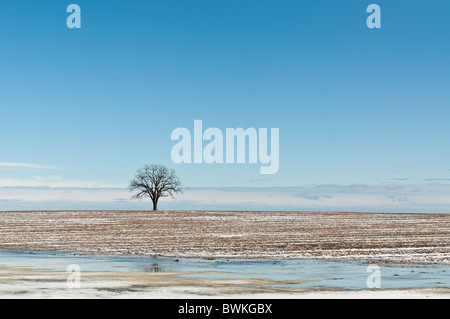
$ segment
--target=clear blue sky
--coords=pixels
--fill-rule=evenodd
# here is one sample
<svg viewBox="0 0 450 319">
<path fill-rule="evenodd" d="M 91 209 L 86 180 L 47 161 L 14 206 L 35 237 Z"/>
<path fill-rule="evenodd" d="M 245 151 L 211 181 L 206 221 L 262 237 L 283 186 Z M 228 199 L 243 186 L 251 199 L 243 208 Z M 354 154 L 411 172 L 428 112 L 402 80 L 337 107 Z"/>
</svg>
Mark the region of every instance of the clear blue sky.
<svg viewBox="0 0 450 319">
<path fill-rule="evenodd" d="M 300 186 L 322 184 L 365 184 L 450 182 L 450 4 L 449 0 L 411 1 L 314 0 L 302 1 L 247 0 L 161 1 L 47 0 L 43 1 L 7 0 L 0 3 L 0 163 L 0 178 L 4 185 L 17 185 L 27 180 L 66 184 L 126 186 L 136 170 L 147 163 L 160 163 L 175 168 L 184 184 L 191 187 Z M 259 164 L 231 165 L 215 165 L 173 164 L 169 153 L 174 143 L 170 138 L 172 130 L 178 127 L 193 128 L 194 119 L 202 119 L 204 127 L 280 128 L 280 170 L 275 176 L 259 175 Z M 371 3 L 379 4 L 382 11 L 382 29 L 371 30 L 366 27 L 366 7 Z M 82 29 L 68 29 L 66 8 L 71 2 L 81 6 Z"/>
</svg>

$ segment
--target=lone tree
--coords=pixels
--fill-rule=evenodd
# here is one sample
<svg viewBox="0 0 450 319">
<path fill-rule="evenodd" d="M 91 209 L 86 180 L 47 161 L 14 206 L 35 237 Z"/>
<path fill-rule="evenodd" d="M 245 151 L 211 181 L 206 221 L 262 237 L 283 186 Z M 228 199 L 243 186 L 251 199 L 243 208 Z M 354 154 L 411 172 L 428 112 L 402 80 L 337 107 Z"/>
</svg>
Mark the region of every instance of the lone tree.
<svg viewBox="0 0 450 319">
<path fill-rule="evenodd" d="M 162 165 L 147 165 L 137 171 L 135 178 L 130 182 L 129 186 L 130 192 L 138 192 L 131 197 L 139 200 L 149 195 L 153 203 L 153 210 L 156 211 L 159 198 L 162 197 L 167 197 L 170 195 L 173 199 L 175 194 L 182 192 L 181 184 L 173 169 L 169 169 Z"/>
</svg>

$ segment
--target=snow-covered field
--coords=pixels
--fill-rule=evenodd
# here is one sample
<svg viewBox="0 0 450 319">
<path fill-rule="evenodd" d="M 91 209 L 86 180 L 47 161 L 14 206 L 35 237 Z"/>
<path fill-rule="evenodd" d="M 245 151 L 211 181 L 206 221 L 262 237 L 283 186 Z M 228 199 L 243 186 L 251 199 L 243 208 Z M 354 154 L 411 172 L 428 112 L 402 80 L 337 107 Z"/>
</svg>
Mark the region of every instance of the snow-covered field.
<svg viewBox="0 0 450 319">
<path fill-rule="evenodd" d="M 227 211 L 221 212 L 199 211 L 30 211 L 26 212 L 0 212 L 0 250 L 43 251 L 77 251 L 97 254 L 118 255 L 138 255 L 181 258 L 192 258 L 292 259 L 364 260 L 368 262 L 380 262 L 389 265 L 410 263 L 425 264 L 450 264 L 450 214 L 413 214 L 310 212 L 261 212 Z M 53 271 L 2 264 L 0 259 L 0 298 L 240 298 L 284 298 L 450 298 L 450 288 L 441 286 L 423 288 L 350 290 L 294 288 L 260 278 L 200 278 L 188 273 L 176 273 L 120 272 L 108 271 L 100 272 L 88 271 L 82 273 L 81 288 L 69 288 L 67 284 L 68 274 L 62 271 Z"/>
<path fill-rule="evenodd" d="M 272 259 L 289 258 L 354 259 L 374 260 L 392 263 L 450 263 L 450 214 L 419 214 L 307 212 L 259 212 L 161 211 L 157 212 L 141 211 L 35 211 L 31 212 L 0 212 L 0 250 L 10 250 L 79 251 L 112 254 L 128 254 L 154 256 L 210 258 L 268 258 Z"/>
</svg>

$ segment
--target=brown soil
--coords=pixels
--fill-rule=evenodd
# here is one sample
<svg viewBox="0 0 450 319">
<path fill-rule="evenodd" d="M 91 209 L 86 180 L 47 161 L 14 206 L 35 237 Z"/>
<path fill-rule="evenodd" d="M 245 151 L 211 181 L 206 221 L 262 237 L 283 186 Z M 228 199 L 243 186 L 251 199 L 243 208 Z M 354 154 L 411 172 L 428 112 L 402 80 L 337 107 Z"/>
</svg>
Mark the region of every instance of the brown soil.
<svg viewBox="0 0 450 319">
<path fill-rule="evenodd" d="M 326 258 L 379 260 L 389 262 L 450 263 L 450 214 L 417 214 L 302 212 L 253 212 L 159 211 L 37 211 L 33 212 L 0 212 L 0 249 L 17 250 L 68 250 L 117 254 L 134 254 L 158 256 L 217 258 Z"/>
</svg>

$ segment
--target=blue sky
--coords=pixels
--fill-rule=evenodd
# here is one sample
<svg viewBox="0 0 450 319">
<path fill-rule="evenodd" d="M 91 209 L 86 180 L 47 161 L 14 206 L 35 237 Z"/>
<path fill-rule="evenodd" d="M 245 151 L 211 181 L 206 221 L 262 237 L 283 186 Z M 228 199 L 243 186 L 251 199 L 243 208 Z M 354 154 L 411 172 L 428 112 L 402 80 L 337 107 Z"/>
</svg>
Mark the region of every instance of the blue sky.
<svg viewBox="0 0 450 319">
<path fill-rule="evenodd" d="M 191 187 L 308 187 L 314 185 L 449 184 L 450 177 L 450 132 L 448 126 L 450 115 L 450 19 L 450 4 L 447 0 L 411 1 L 312 0 L 304 1 L 209 1 L 104 1 L 19 0 L 3 1 L 0 7 L 0 186 L 103 187 L 126 187 L 136 170 L 147 163 L 160 163 L 175 168 L 184 185 Z M 170 138 L 172 130 L 178 127 L 193 129 L 194 119 L 202 119 L 204 127 L 280 128 L 280 169 L 276 175 L 259 175 L 259 164 L 173 164 L 169 153 L 174 143 Z M 372 30 L 366 27 L 366 7 L 372 3 L 380 4 L 383 28 Z M 81 6 L 82 29 L 68 29 L 66 8 L 71 2 Z"/>
</svg>

